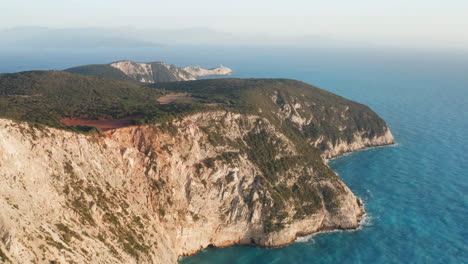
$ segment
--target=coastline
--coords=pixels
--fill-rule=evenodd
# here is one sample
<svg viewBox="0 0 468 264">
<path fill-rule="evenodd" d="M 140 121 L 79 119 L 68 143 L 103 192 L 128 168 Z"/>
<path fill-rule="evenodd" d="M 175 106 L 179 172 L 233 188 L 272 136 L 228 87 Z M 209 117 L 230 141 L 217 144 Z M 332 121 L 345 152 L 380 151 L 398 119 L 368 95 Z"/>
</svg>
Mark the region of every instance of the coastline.
<svg viewBox="0 0 468 264">
<path fill-rule="evenodd" d="M 370 220 L 371 218 L 367 212 L 365 212 L 362 216 L 359 222 L 359 226 L 355 228 L 349 229 L 338 229 L 326 230 L 318 231 L 314 233 L 308 235 L 302 236 L 298 236 L 298 238 L 292 243 L 290 244 L 297 243 L 305 243 L 309 241 L 314 237 L 318 235 L 323 234 L 341 232 L 354 232 L 362 230 L 364 226 L 367 226 L 367 224 Z M 364 202 L 363 204 L 363 209 L 365 209 Z"/>
<path fill-rule="evenodd" d="M 338 181 L 344 193 L 340 198 L 343 203 L 339 207 L 338 212 L 332 212 L 325 208 L 320 212 L 300 220 L 293 220 L 283 229 L 269 233 L 264 233 L 260 225 L 246 221 L 234 223 L 221 231 L 212 231 L 211 236 L 203 230 L 213 230 L 220 227 L 220 221 L 204 222 L 213 226 L 208 228 L 196 224 L 196 221 L 190 222 L 179 231 L 174 231 L 173 249 L 166 245 L 163 237 L 157 237 L 159 244 L 165 246 L 158 249 L 167 263 L 175 263 L 183 257 L 193 255 L 200 251 L 211 246 L 220 247 L 225 247 L 237 245 L 254 245 L 267 248 L 278 248 L 294 243 L 301 237 L 327 232 L 359 229 L 365 218 L 365 211 L 361 200 L 355 196 L 345 183 Z M 177 141 L 169 134 L 152 134 L 152 128 L 147 126 L 127 127 L 106 131 L 107 137 L 103 137 L 100 143 L 83 135 L 54 129 L 42 130 L 35 129 L 32 135 L 41 139 L 36 147 L 35 152 L 31 154 L 29 145 L 23 145 L 19 142 L 24 142 L 24 137 L 31 136 L 20 133 L 30 126 L 26 124 L 16 125 L 6 122 L 4 132 L 8 137 L 10 141 L 16 140 L 18 144 L 4 146 L 9 151 L 21 152 L 27 157 L 41 153 L 42 149 L 49 146 L 51 141 L 57 137 L 65 139 L 59 144 L 54 146 L 51 151 L 53 157 L 61 157 L 53 160 L 57 163 L 53 164 L 57 170 L 65 170 L 62 164 L 70 162 L 61 155 L 63 149 L 72 154 L 86 148 L 85 155 L 90 155 L 75 160 L 93 160 L 105 168 L 114 168 L 109 156 L 117 159 L 124 158 L 123 163 L 143 169 L 145 164 L 142 159 L 146 162 L 150 162 L 148 155 L 142 156 L 142 148 L 154 146 L 151 142 L 162 140 L 166 142 L 173 142 Z M 204 120 L 217 120 L 223 118 L 227 120 L 234 120 L 235 116 L 231 116 L 227 119 L 223 113 L 212 113 L 205 116 L 198 115 L 185 118 L 185 123 L 177 124 L 186 128 L 185 133 L 192 133 L 193 138 L 205 135 L 201 132 L 196 133 L 195 124 L 201 125 L 193 121 Z M 364 146 L 362 139 L 358 144 L 353 144 L 354 151 L 377 146 L 382 142 L 373 139 L 364 142 L 368 146 Z M 175 160 L 184 169 L 185 160 L 172 157 L 166 151 L 158 157 L 160 161 L 172 162 Z M 117 170 L 112 183 L 116 186 L 122 186 L 121 179 L 125 179 L 126 172 Z M 160 219 L 158 227 L 171 231 L 166 226 L 172 227 L 164 219 Z M 70 165 L 71 175 L 78 175 L 81 171 Z M 131 186 L 144 186 L 146 178 L 143 178 Z M 41 188 L 45 185 L 29 184 L 35 187 Z M 253 123 L 256 119 L 251 118 L 246 120 Z M 133 193 L 145 193 L 145 191 L 138 190 Z M 27 203 L 18 203 L 22 208 Z M 171 164 L 170 168 L 180 168 Z M 139 151 L 135 151 L 135 145 L 138 146 Z M 326 160 L 322 159 L 322 164 L 326 164 Z M 212 217 L 218 217 L 216 211 Z M 90 167 L 88 171 L 98 168 Z M 175 172 L 169 175 L 180 175 Z M 48 192 L 39 190 L 41 194 Z M 339 156 L 346 155 L 343 151 Z M 141 203 L 145 203 L 146 196 Z M 48 175 L 46 172 L 39 175 Z M 175 151 L 178 153 L 185 149 Z M 98 241 L 94 246 L 100 245 Z M 38 165 L 35 169 L 42 168 Z M 49 170 L 50 166 L 43 169 Z M 85 230 L 88 234 L 92 231 Z M 74 215 L 68 219 L 74 219 Z M 98 179 L 107 180 L 103 177 Z M 358 149 L 359 145 L 364 147 Z M 144 134 L 148 138 L 143 138 Z"/>
<path fill-rule="evenodd" d="M 371 146 L 362 148 L 351 151 L 344 152 L 341 154 L 337 156 L 327 159 L 325 159 L 326 164 L 328 165 L 329 162 L 343 157 L 346 156 L 359 152 L 366 151 L 378 148 L 392 147 L 396 147 L 400 146 L 400 143 L 396 142 L 392 143 L 390 143 L 382 145 Z"/>
<path fill-rule="evenodd" d="M 360 208 L 362 209 L 362 213 L 359 217 L 357 226 L 350 228 L 329 228 L 331 229 L 323 228 L 319 228 L 315 231 L 308 233 L 301 234 L 299 233 L 296 234 L 294 239 L 289 242 L 283 244 L 272 246 L 265 245 L 261 245 L 257 243 L 249 243 L 245 244 L 241 243 L 233 243 L 228 245 L 218 246 L 212 246 L 200 249 L 192 253 L 184 254 L 178 256 L 178 263 L 182 259 L 192 256 L 208 248 L 225 248 L 235 246 L 253 246 L 265 248 L 279 248 L 287 246 L 296 243 L 300 243 L 307 242 L 311 238 L 317 235 L 326 233 L 343 232 L 353 232 L 361 230 L 366 222 L 368 221 L 369 216 L 365 209 L 365 205 L 362 199 L 356 196 L 359 202 Z M 391 134 L 390 130 L 388 130 L 391 136 L 391 143 L 380 144 L 367 146 L 353 150 L 343 152 L 336 156 L 328 159 L 324 159 L 324 163 L 328 166 L 329 162 L 335 159 L 352 154 L 356 152 L 370 150 L 376 148 L 380 148 L 394 146 L 398 146 L 393 137 Z M 339 176 L 335 171 L 334 173 Z"/>
</svg>

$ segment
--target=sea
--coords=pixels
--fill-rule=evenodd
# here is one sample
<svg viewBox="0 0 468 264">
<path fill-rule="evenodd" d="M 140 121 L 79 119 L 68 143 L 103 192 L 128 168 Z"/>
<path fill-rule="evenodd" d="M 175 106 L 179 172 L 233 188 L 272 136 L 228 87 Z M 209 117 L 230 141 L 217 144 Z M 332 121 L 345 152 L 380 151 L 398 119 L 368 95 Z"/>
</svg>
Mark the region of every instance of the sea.
<svg viewBox="0 0 468 264">
<path fill-rule="evenodd" d="M 348 154 L 333 160 L 328 163 L 358 197 L 363 199 L 367 213 L 358 230 L 323 233 L 301 238 L 293 244 L 279 248 L 265 248 L 254 246 L 236 246 L 224 248 L 210 248 L 180 260 L 180 264 L 216 264 L 225 263 L 251 264 L 284 263 L 288 264 L 317 263 L 468 263 L 468 52 L 459 50 L 369 47 L 337 47 L 315 46 L 306 47 L 256 46 L 177 46 L 138 48 L 45 49 L 8 48 L 0 50 L 0 72 L 60 69 L 84 64 L 103 63 L 126 59 L 141 61 L 163 61 L 180 66 L 199 65 L 206 67 L 227 66 L 233 69 L 235 78 L 290 78 L 300 80 L 369 106 L 387 122 L 397 142 L 394 146 L 373 148 Z"/>
</svg>

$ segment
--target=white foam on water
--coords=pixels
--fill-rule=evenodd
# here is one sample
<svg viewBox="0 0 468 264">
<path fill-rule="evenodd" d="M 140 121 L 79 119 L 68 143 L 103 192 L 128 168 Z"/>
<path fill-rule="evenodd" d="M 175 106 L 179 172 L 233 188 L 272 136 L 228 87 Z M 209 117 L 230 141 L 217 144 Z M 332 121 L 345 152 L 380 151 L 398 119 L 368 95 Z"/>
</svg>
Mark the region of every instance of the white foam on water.
<svg viewBox="0 0 468 264">
<path fill-rule="evenodd" d="M 310 235 L 297 237 L 295 241 L 297 243 L 314 242 L 312 238 L 318 233 L 315 233 Z"/>
<path fill-rule="evenodd" d="M 360 224 L 359 228 L 356 229 L 359 230 L 360 230 L 364 228 L 365 227 L 372 226 L 373 224 L 374 217 L 373 217 L 368 213 L 366 213 L 361 219 L 359 224 Z"/>
</svg>

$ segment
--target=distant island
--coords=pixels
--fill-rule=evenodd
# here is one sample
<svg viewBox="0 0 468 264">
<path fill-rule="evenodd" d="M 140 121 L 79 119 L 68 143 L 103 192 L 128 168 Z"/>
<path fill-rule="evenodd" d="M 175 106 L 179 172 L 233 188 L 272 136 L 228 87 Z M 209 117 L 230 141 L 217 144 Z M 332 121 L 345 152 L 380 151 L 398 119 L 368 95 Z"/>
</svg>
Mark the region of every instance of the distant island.
<svg viewBox="0 0 468 264">
<path fill-rule="evenodd" d="M 300 236 L 326 230 L 357 228 L 365 211 L 362 202 L 327 165 L 327 159 L 368 147 L 392 144 L 394 139 L 385 121 L 368 107 L 303 82 L 287 79 L 216 79 L 194 80 L 201 76 L 231 74 L 231 69 L 224 67 L 207 70 L 197 66 L 181 68 L 163 63 L 141 63 L 122 61 L 109 64 L 80 66 L 62 71 L 32 71 L 0 75 L 0 250 L 0 259 L 20 263 L 177 263 L 180 256 L 193 254 L 204 248 L 246 244 L 274 247 L 292 243 Z"/>
<path fill-rule="evenodd" d="M 76 67 L 64 70 L 67 72 L 92 76 L 115 79 L 125 81 L 133 80 L 138 82 L 149 83 L 195 80 L 200 77 L 211 76 L 220 76 L 233 74 L 233 72 L 230 68 L 223 66 L 211 69 L 205 69 L 199 66 L 179 67 L 161 62 L 157 62 L 143 63 L 126 60 L 108 64 L 88 65 Z"/>
</svg>

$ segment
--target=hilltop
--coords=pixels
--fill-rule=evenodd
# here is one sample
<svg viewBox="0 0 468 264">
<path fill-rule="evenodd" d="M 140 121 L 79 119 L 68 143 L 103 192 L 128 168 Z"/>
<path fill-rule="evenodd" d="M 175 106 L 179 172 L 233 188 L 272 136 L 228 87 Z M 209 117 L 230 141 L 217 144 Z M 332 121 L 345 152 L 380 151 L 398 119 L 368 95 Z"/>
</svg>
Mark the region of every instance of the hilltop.
<svg viewBox="0 0 468 264">
<path fill-rule="evenodd" d="M 142 63 L 125 60 L 111 63 L 109 64 L 101 64 L 80 66 L 67 69 L 63 71 L 73 73 L 106 78 L 124 81 L 131 81 L 147 83 L 152 83 L 178 81 L 196 80 L 198 77 L 213 76 L 228 75 L 232 74 L 232 70 L 227 67 L 223 66 L 211 69 L 205 69 L 199 66 L 179 67 L 161 62 Z"/>
</svg>

